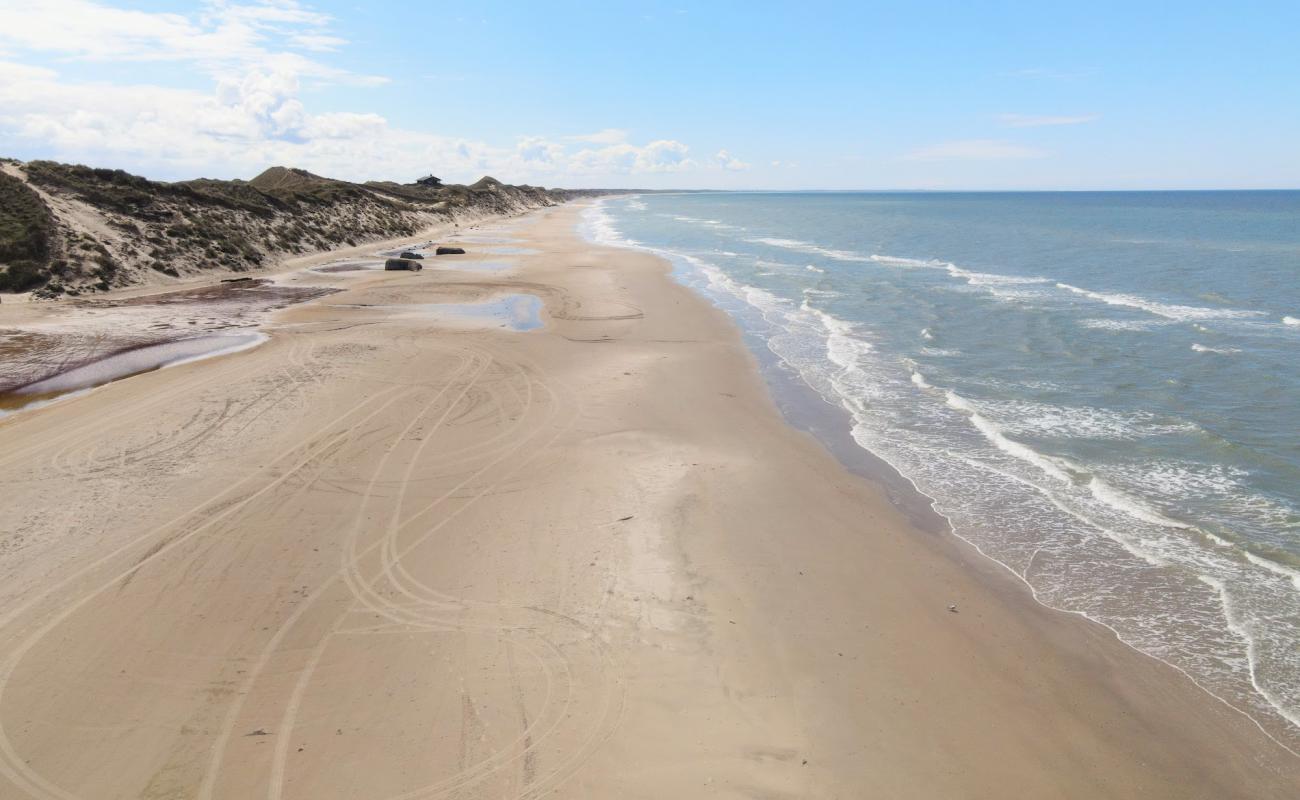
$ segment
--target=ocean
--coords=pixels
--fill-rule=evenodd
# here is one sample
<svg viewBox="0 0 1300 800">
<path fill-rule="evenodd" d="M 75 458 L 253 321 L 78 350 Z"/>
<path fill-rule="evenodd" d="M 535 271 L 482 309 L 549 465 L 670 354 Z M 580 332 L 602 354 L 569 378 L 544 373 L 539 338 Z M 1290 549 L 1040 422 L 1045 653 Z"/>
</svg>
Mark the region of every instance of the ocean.
<svg viewBox="0 0 1300 800">
<path fill-rule="evenodd" d="M 1040 603 L 1103 623 L 1131 646 L 1180 670 L 1220 700 L 1240 710 L 1293 751 L 1300 751 L 1300 192 L 1109 192 L 1105 193 L 722 193 L 652 194 L 604 199 L 586 212 L 585 233 L 596 242 L 654 250 L 673 262 L 675 276 L 733 315 L 773 381 L 797 380 L 811 397 L 847 413 L 846 439 L 884 461 L 928 499 L 954 532 L 1027 583 Z"/>
</svg>

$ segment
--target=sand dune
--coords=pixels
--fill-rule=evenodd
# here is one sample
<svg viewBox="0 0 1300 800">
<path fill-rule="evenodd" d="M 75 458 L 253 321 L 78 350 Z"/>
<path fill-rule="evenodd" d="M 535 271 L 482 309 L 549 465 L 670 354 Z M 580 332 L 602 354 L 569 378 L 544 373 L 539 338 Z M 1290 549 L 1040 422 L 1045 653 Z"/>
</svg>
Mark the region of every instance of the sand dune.
<svg viewBox="0 0 1300 800">
<path fill-rule="evenodd" d="M 1296 797 L 1300 761 L 1172 671 L 1119 645 L 1100 627 L 1037 607 L 1020 586 L 950 538 L 914 530 L 874 484 L 848 473 L 814 441 L 783 423 L 729 320 L 668 278 L 666 265 L 649 254 L 591 246 L 575 236 L 576 208 L 540 212 L 509 233 L 534 254 L 512 255 L 513 271 L 474 272 L 488 245 L 414 273 L 305 274 L 293 280 L 334 285 L 345 291 L 277 313 L 269 342 L 246 352 L 133 377 L 0 423 L 0 798 L 208 798 L 779 797 Z M 521 293 L 542 299 L 544 328 L 516 332 L 505 318 L 443 315 L 438 302 L 470 303 Z"/>
</svg>

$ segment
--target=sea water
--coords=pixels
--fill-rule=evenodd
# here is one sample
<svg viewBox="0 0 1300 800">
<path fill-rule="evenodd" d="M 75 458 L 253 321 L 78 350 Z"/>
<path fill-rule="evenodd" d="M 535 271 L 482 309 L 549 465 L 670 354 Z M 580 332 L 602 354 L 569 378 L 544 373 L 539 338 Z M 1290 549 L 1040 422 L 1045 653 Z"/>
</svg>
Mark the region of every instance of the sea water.
<svg viewBox="0 0 1300 800">
<path fill-rule="evenodd" d="M 1240 710 L 1293 751 L 1300 750 L 1300 192 L 1155 192 L 1151 193 L 736 193 L 652 194 L 603 200 L 586 212 L 586 234 L 597 242 L 651 249 L 672 260 L 676 276 L 733 314 L 765 358 L 850 415 L 852 440 L 888 463 L 929 499 L 955 532 L 1026 582 L 1041 603 L 1102 622 L 1133 647 L 1182 671 L 1217 698 Z"/>
</svg>

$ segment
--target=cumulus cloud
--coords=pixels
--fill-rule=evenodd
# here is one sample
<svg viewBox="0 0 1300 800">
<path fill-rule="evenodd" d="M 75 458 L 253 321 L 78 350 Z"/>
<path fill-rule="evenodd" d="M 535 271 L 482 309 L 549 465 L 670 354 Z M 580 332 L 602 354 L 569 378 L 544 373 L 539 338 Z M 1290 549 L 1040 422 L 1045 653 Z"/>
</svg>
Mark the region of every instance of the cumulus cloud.
<svg viewBox="0 0 1300 800">
<path fill-rule="evenodd" d="M 685 144 L 672 140 L 656 140 L 639 149 L 635 166 L 638 171 L 651 172 L 668 172 L 679 171 L 695 165 L 687 156 L 689 148 Z"/>
<path fill-rule="evenodd" d="M 543 137 L 525 136 L 517 140 L 515 152 L 518 157 L 526 163 L 553 168 L 562 162 L 565 152 L 562 145 L 548 140 Z"/>
<path fill-rule="evenodd" d="M 514 180 L 563 182 L 572 176 L 617 176 L 685 171 L 695 166 L 686 144 L 673 140 L 657 140 L 644 144 L 578 145 L 537 136 L 521 136 L 509 147 L 395 127 L 379 114 L 346 112 L 310 113 L 299 99 L 299 80 L 295 72 L 253 67 L 241 75 L 219 79 L 210 93 L 142 84 L 128 85 L 67 82 L 51 69 L 0 61 L 0 139 L 37 146 L 53 157 L 92 162 L 130 163 L 156 174 L 252 175 L 271 164 L 289 164 L 348 179 L 387 178 L 405 179 L 434 170 L 453 179 L 470 179 L 489 172 Z"/>
<path fill-rule="evenodd" d="M 734 171 L 742 171 L 750 169 L 751 165 L 731 155 L 727 150 L 719 150 L 714 157 L 714 163 L 723 169 Z"/>
<path fill-rule="evenodd" d="M 902 156 L 905 160 L 916 161 L 990 160 L 1028 159 L 1045 157 L 1047 152 L 1015 143 L 1001 140 L 978 139 L 946 142 L 916 149 Z"/>
<path fill-rule="evenodd" d="M 322 52 L 334 49 L 346 41 L 328 32 L 332 19 L 293 0 L 264 0 L 242 4 L 216 0 L 207 0 L 199 13 L 189 15 L 118 8 L 91 0 L 0 0 L 0 46 L 90 61 L 117 62 L 187 62 L 217 78 L 250 64 L 274 64 L 278 69 L 324 81 L 365 85 L 382 81 L 376 76 L 355 75 L 292 51 Z"/>
<path fill-rule="evenodd" d="M 596 148 L 587 148 L 574 153 L 569 160 L 571 171 L 578 174 L 624 174 L 678 172 L 696 165 L 688 156 L 689 149 L 685 144 L 672 140 L 657 140 L 640 147 L 627 142 Z"/>
<path fill-rule="evenodd" d="M 199 12 L 187 15 L 118 8 L 96 0 L 0 0 L 0 111 L 0 140 L 51 158 L 126 166 L 156 176 L 249 176 L 272 164 L 288 164 L 347 179 L 405 179 L 433 171 L 452 180 L 469 180 L 487 172 L 512 181 L 563 182 L 586 175 L 591 183 L 624 176 L 679 172 L 700 167 L 685 143 L 669 138 L 636 144 L 627 130 L 612 128 L 570 137 L 519 136 L 510 144 L 494 144 L 396 127 L 380 114 L 348 111 L 312 112 L 300 98 L 305 87 L 321 83 L 376 84 L 385 78 L 352 74 L 318 60 L 318 55 L 347 44 L 330 30 L 331 19 L 294 0 L 208 0 Z M 211 81 L 210 89 L 181 89 L 140 82 L 130 84 L 67 79 L 56 70 L 19 61 L 31 55 L 54 56 L 53 62 L 172 62 Z M 739 169 L 749 166 L 723 151 L 703 166 Z"/>
<path fill-rule="evenodd" d="M 1100 119 L 1100 115 L 1095 114 L 1073 115 L 1039 115 L 1003 114 L 998 118 L 1005 126 L 1014 127 L 1070 126 L 1089 123 Z"/>
</svg>

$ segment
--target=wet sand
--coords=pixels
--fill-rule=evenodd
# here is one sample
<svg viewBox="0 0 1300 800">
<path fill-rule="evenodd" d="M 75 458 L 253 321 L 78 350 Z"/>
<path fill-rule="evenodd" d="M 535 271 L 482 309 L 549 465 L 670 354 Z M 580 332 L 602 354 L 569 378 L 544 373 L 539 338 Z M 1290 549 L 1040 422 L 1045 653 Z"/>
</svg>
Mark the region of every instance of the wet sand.
<svg viewBox="0 0 1300 800">
<path fill-rule="evenodd" d="M 53 405 L 0 420 L 0 701 L 0 798 L 50 798 L 885 797 L 1286 798 L 1300 790 L 1300 761 L 1174 671 L 1119 644 L 1104 628 L 1037 606 L 1017 582 L 948 535 L 916 528 L 879 485 L 848 471 L 817 442 L 784 422 L 730 319 L 669 279 L 667 265 L 647 253 L 595 247 L 577 238 L 572 205 L 478 237 L 507 239 L 517 253 L 472 252 L 418 272 L 291 273 L 275 284 L 341 290 L 273 314 L 268 342 L 245 352 L 137 375 Z M 515 324 L 519 295 L 537 298 L 538 329 Z M 508 272 L 473 271 L 473 258 L 513 261 Z M 487 311 L 446 316 L 447 303 Z"/>
</svg>

